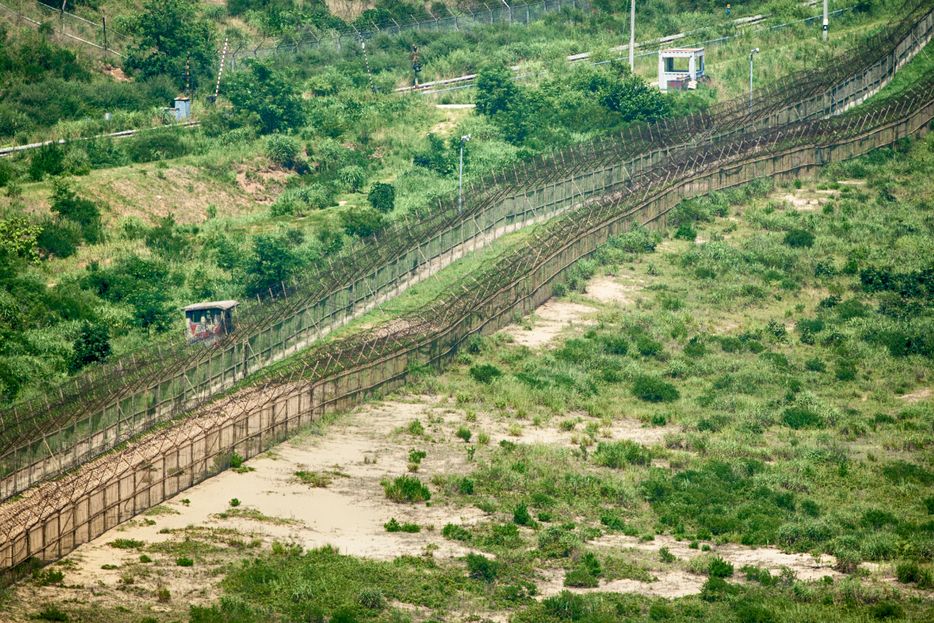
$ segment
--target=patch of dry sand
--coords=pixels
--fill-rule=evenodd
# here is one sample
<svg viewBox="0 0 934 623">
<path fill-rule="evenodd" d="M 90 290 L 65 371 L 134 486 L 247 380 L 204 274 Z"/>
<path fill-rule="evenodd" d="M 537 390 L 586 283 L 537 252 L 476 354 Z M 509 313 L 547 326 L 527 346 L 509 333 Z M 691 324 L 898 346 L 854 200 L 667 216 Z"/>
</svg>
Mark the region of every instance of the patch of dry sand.
<svg viewBox="0 0 934 623">
<path fill-rule="evenodd" d="M 903 400 L 908 403 L 916 403 L 928 399 L 932 396 L 932 390 L 928 388 L 900 396 L 898 396 L 898 400 Z"/>
<path fill-rule="evenodd" d="M 516 344 L 524 345 L 530 348 L 538 348 L 544 346 L 556 337 L 570 324 L 595 324 L 586 317 L 599 310 L 589 306 L 559 300 L 552 298 L 536 310 L 535 314 L 527 319 L 533 329 L 527 330 L 518 325 L 511 325 L 501 330 L 512 337 Z"/>
<path fill-rule="evenodd" d="M 598 277 L 588 282 L 586 289 L 586 295 L 590 298 L 603 303 L 615 303 L 624 306 L 632 305 L 636 302 L 633 297 L 635 293 L 642 290 L 643 286 L 635 284 L 624 284 L 615 279 L 607 277 Z"/>
</svg>

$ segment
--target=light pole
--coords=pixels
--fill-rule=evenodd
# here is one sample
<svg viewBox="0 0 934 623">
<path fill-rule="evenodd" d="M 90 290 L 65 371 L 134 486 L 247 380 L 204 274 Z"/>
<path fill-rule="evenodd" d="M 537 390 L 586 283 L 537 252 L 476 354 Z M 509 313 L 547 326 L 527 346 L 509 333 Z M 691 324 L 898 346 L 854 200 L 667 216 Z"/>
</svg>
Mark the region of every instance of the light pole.
<svg viewBox="0 0 934 623">
<path fill-rule="evenodd" d="M 753 79 L 753 59 L 755 54 L 759 52 L 759 48 L 756 48 L 750 51 L 750 77 L 749 114 L 752 115 Z"/>
<path fill-rule="evenodd" d="M 828 16 L 828 0 L 823 0 L 823 13 L 822 32 L 823 41 L 826 42 L 828 38 L 828 29 L 829 25 Z"/>
<path fill-rule="evenodd" d="M 463 162 L 464 144 L 471 139 L 471 135 L 469 134 L 461 137 L 460 150 L 459 184 L 459 194 L 458 215 L 462 214 L 463 196 Z"/>
<path fill-rule="evenodd" d="M 634 47 L 635 39 L 634 35 L 635 17 L 635 0 L 631 0 L 631 17 L 630 32 L 629 55 L 629 61 L 631 73 L 634 73 Z"/>
</svg>

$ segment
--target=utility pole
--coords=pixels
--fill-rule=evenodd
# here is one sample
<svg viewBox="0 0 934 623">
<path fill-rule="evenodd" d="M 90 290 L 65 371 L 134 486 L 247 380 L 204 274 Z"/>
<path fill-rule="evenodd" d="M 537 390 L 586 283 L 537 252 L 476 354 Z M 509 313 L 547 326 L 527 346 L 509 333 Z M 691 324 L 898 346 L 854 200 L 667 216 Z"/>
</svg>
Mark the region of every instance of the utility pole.
<svg viewBox="0 0 934 623">
<path fill-rule="evenodd" d="M 469 134 L 461 137 L 460 154 L 459 181 L 459 193 L 458 214 L 462 215 L 463 193 L 463 162 L 464 144 L 471 139 L 471 135 Z"/>
<path fill-rule="evenodd" d="M 631 0 L 631 9 L 630 32 L 629 55 L 630 72 L 634 73 L 634 49 L 635 39 L 634 35 L 635 19 L 635 0 Z"/>
<path fill-rule="evenodd" d="M 828 16 L 828 0 L 823 0 L 823 11 L 822 34 L 823 40 L 825 43 L 828 39 L 828 29 L 829 25 Z"/>
<path fill-rule="evenodd" d="M 759 52 L 759 48 L 754 48 L 750 53 L 750 79 L 749 102 L 749 114 L 752 115 L 753 89 L 753 59 L 755 54 Z"/>
</svg>

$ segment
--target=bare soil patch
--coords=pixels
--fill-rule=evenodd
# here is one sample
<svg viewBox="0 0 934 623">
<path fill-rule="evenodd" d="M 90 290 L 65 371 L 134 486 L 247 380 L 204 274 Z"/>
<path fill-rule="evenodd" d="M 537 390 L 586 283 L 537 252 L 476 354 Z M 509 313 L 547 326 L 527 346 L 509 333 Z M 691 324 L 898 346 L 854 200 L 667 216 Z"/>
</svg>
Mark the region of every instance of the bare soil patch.
<svg viewBox="0 0 934 623">
<path fill-rule="evenodd" d="M 643 289 L 643 285 L 633 284 L 624 284 L 615 279 L 608 277 L 599 277 L 591 280 L 587 285 L 586 292 L 588 297 L 600 302 L 607 303 L 615 303 L 624 306 L 635 304 L 634 294 Z"/>
<path fill-rule="evenodd" d="M 932 390 L 929 388 L 928 388 L 900 396 L 898 396 L 898 399 L 910 403 L 916 403 L 931 398 L 932 394 Z"/>
<path fill-rule="evenodd" d="M 534 315 L 527 318 L 528 326 L 532 326 L 530 330 L 518 325 L 510 325 L 501 331 L 512 337 L 515 343 L 533 348 L 542 347 L 560 334 L 564 329 L 573 324 L 594 324 L 586 318 L 598 310 L 592 307 L 576 303 L 562 301 L 552 298 L 537 309 Z"/>
</svg>

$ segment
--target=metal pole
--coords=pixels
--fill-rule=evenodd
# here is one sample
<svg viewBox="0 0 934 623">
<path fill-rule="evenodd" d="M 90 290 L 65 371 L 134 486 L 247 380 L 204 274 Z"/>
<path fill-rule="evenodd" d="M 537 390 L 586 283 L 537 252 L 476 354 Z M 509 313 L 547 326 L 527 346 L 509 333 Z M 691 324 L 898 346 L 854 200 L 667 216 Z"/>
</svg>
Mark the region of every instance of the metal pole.
<svg viewBox="0 0 934 623">
<path fill-rule="evenodd" d="M 631 0 L 631 9 L 630 32 L 629 55 L 630 72 L 634 73 L 634 49 L 635 39 L 634 35 L 635 21 L 635 0 Z"/>
<path fill-rule="evenodd" d="M 759 48 L 754 48 L 750 53 L 750 67 L 749 108 L 749 114 L 752 115 L 753 97 L 753 62 L 754 54 L 759 53 Z"/>
<path fill-rule="evenodd" d="M 106 53 L 107 50 L 107 35 L 106 20 L 106 16 L 102 16 L 103 41 L 103 46 Z"/>
<path fill-rule="evenodd" d="M 829 24 L 828 17 L 828 0 L 823 0 L 823 12 L 822 33 L 822 37 L 825 43 L 828 39 L 828 28 Z"/>
<path fill-rule="evenodd" d="M 461 137 L 460 154 L 459 181 L 459 193 L 458 214 L 462 215 L 463 193 L 463 162 L 464 144 L 471 139 L 471 135 L 469 134 Z"/>
</svg>

